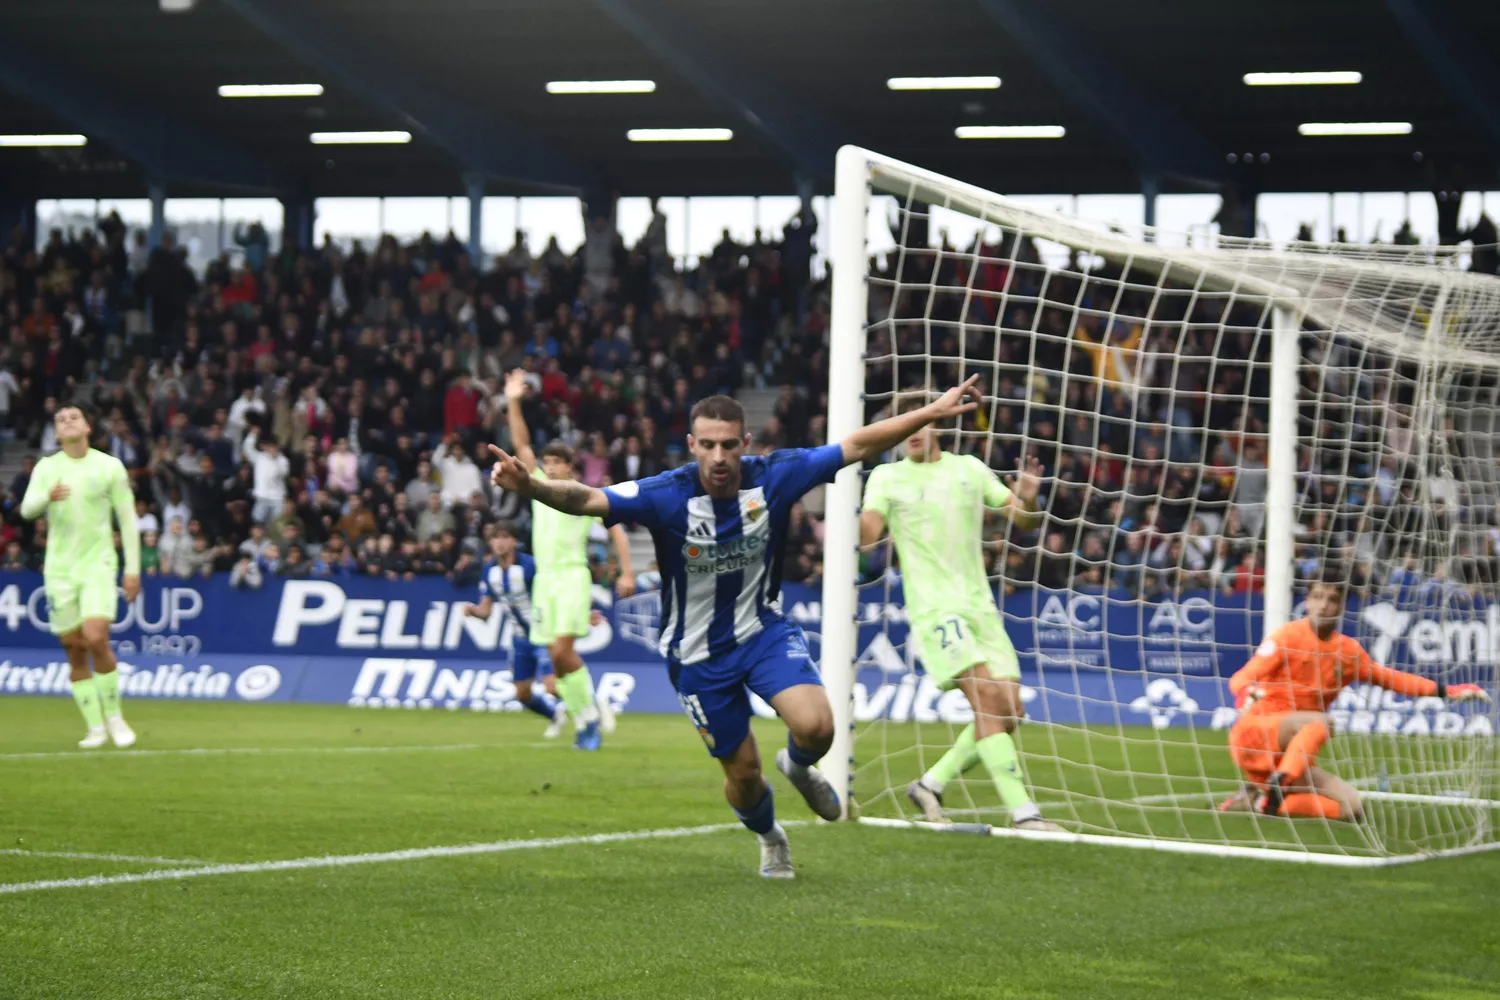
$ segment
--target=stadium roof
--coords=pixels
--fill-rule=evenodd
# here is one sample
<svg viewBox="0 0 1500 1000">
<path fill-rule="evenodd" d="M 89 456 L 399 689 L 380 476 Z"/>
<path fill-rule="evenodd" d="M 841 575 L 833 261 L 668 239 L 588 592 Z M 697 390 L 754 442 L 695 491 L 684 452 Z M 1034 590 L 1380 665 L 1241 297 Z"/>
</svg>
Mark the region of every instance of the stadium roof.
<svg viewBox="0 0 1500 1000">
<path fill-rule="evenodd" d="M 634 195 L 770 194 L 796 191 L 799 178 L 826 193 L 837 146 L 850 141 L 1007 193 L 1134 191 L 1156 176 L 1163 191 L 1211 190 L 1229 180 L 1259 191 L 1397 190 L 1494 185 L 1500 163 L 1500 70 L 1488 55 L 1500 49 L 1500 4 L 1462 0 L 1390 0 L 1362 5 L 1302 0 L 1258 0 L 1252 4 L 1165 0 L 1143 5 L 1080 0 L 499 0 L 200 0 L 189 12 L 164 13 L 156 0 L 51 0 L 0 5 L 0 134 L 76 133 L 88 136 L 86 147 L 0 148 L 0 173 L 8 197 L 137 197 L 155 177 L 176 197 L 254 194 L 325 196 L 463 194 L 466 178 L 483 180 L 489 195 L 612 190 Z M 1353 70 L 1362 76 L 1355 85 L 1247 86 L 1244 73 Z M 217 95 L 221 84 L 321 83 L 318 97 L 231 100 Z M 890 90 L 888 77 L 998 75 L 996 89 Z M 1302 123 L 1410 122 L 1410 134 L 1340 137 L 1299 135 Z M 310 132 L 405 129 L 413 139 L 402 145 L 313 145 Z M 550 94 L 548 81 L 652 80 L 649 94 Z M 633 128 L 718 128 L 734 132 L 725 142 L 630 142 Z M 1062 139 L 958 139 L 960 126 L 1063 126 Z"/>
</svg>

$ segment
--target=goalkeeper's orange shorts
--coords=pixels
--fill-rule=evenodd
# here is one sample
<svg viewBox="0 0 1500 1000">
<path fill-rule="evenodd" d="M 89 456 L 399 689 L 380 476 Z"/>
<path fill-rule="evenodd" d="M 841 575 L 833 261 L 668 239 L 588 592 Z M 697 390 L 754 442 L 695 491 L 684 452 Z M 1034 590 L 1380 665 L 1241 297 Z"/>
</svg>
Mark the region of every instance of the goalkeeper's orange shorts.
<svg viewBox="0 0 1500 1000">
<path fill-rule="evenodd" d="M 1281 724 L 1288 712 L 1262 715 L 1243 715 L 1232 727 L 1229 738 L 1229 748 L 1233 759 L 1248 781 L 1257 785 L 1264 785 L 1274 771 L 1282 756 L 1279 738 Z"/>
</svg>

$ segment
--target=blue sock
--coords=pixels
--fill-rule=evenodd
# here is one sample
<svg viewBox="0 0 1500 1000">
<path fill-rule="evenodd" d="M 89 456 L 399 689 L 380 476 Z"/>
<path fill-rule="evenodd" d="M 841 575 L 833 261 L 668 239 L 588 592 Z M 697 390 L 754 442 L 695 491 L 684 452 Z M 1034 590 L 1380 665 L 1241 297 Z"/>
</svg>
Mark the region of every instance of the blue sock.
<svg viewBox="0 0 1500 1000">
<path fill-rule="evenodd" d="M 523 707 L 549 720 L 553 720 L 556 702 L 543 692 L 533 691 L 529 699 L 521 703 Z"/>
<path fill-rule="evenodd" d="M 788 755 L 793 764 L 803 767 L 813 767 L 825 754 L 812 752 L 799 747 L 789 733 L 787 743 Z"/>
<path fill-rule="evenodd" d="M 774 798 L 771 786 L 767 782 L 765 786 L 765 793 L 759 802 L 749 810 L 733 809 L 742 823 L 753 832 L 762 835 L 769 833 L 775 825 Z"/>
</svg>

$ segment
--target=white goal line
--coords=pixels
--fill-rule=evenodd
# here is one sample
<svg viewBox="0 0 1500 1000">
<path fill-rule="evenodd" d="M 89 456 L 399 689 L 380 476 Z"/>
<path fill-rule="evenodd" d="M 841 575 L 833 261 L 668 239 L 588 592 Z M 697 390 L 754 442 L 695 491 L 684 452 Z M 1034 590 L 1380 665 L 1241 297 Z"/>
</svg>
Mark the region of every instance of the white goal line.
<svg viewBox="0 0 1500 1000">
<path fill-rule="evenodd" d="M 1082 844 L 1184 854 L 1190 854 L 1363 868 L 1392 866 L 1444 857 L 1471 854 L 1500 849 L 1500 843 L 1479 844 L 1408 855 L 1370 856 L 1345 855 L 1291 849 L 1263 848 L 1139 837 L 1032 831 L 981 824 L 946 824 L 861 816 L 857 822 L 878 827 L 919 830 L 953 834 L 972 834 L 995 837 L 1069 844 Z"/>
<path fill-rule="evenodd" d="M 741 829 L 739 822 L 698 826 L 468 844 L 346 855 L 316 856 L 282 860 L 245 863 L 217 864 L 161 869 L 145 872 L 0 884 L 0 895 L 70 888 L 92 888 L 133 883 L 167 881 L 210 876 L 288 871 L 492 854 L 522 850 L 579 845 L 593 845 L 661 839 L 675 839 Z M 801 821 L 788 821 L 782 826 L 802 826 Z"/>
<path fill-rule="evenodd" d="M 1374 790 L 1359 790 L 1360 798 L 1365 801 L 1436 805 L 1458 807 L 1500 809 L 1500 800 L 1478 798 L 1464 794 L 1449 795 L 1395 792 Z M 1138 796 L 1129 800 L 1133 805 L 1166 804 L 1196 800 L 1211 802 L 1219 796 L 1213 793 L 1176 793 Z"/>
</svg>

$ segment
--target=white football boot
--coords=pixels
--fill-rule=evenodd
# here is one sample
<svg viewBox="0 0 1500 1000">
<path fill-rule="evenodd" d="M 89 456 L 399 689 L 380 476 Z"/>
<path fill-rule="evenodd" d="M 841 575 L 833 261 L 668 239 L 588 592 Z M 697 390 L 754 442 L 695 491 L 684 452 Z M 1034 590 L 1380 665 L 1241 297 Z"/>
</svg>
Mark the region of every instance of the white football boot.
<svg viewBox="0 0 1500 1000">
<path fill-rule="evenodd" d="M 111 739 L 117 748 L 127 748 L 135 744 L 137 738 L 135 733 L 122 717 L 117 715 L 106 718 L 106 725 Z"/>
</svg>

